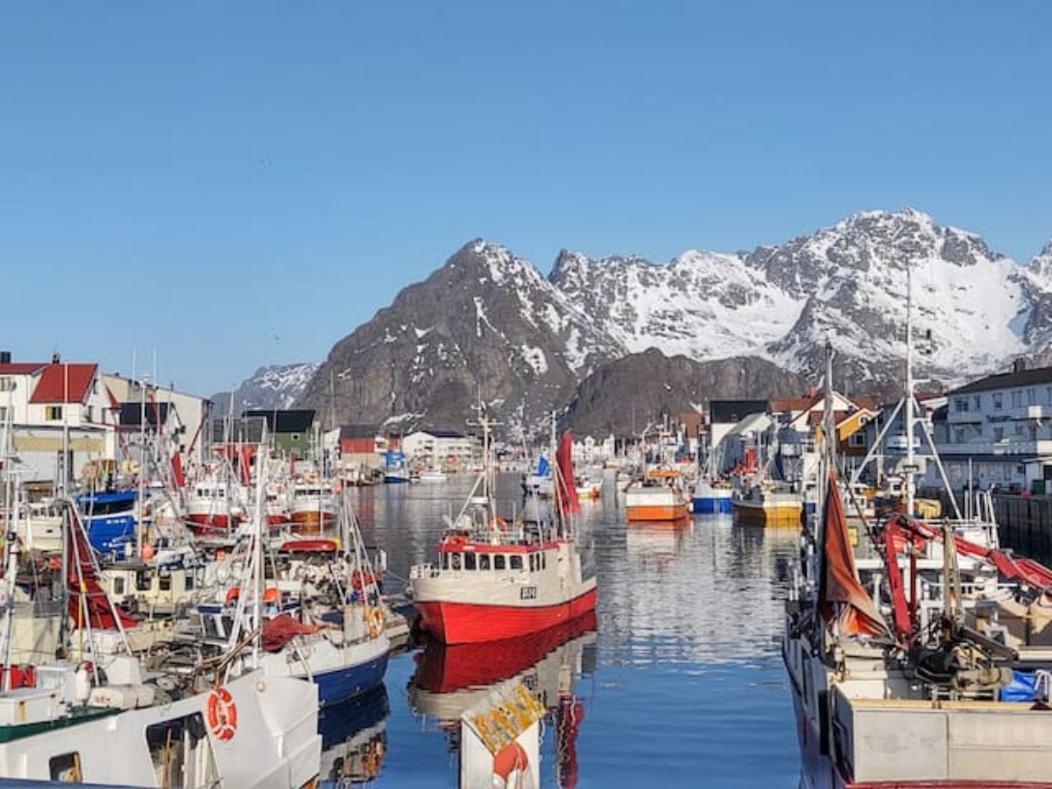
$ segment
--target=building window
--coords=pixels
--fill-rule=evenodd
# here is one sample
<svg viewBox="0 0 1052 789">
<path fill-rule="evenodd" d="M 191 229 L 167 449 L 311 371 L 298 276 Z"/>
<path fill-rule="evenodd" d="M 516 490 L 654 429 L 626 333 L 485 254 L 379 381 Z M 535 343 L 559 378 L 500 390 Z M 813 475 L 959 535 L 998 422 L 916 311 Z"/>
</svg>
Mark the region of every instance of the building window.
<svg viewBox="0 0 1052 789">
<path fill-rule="evenodd" d="M 859 431 L 852 434 L 849 438 L 849 446 L 859 448 L 867 445 L 865 432 Z"/>
<path fill-rule="evenodd" d="M 0 378 L 0 392 L 14 391 L 16 387 L 16 383 L 14 379 L 10 377 L 5 376 Z"/>
<path fill-rule="evenodd" d="M 0 406 L 0 423 L 5 423 L 7 419 L 7 406 Z"/>
<path fill-rule="evenodd" d="M 994 441 L 999 442 L 1004 439 L 1004 427 L 994 427 L 993 430 L 993 437 Z"/>
<path fill-rule="evenodd" d="M 973 402 L 974 410 L 978 412 L 981 410 L 981 395 L 977 394 L 973 396 Z"/>
<path fill-rule="evenodd" d="M 48 421 L 58 421 L 62 419 L 62 407 L 50 405 L 45 407 L 45 419 Z"/>
<path fill-rule="evenodd" d="M 954 443 L 961 444 L 965 443 L 965 432 L 963 428 L 954 428 Z"/>
<path fill-rule="evenodd" d="M 1001 410 L 1003 406 L 1003 394 L 999 392 L 992 395 L 993 405 L 994 410 Z"/>
<path fill-rule="evenodd" d="M 1012 403 L 1012 408 L 1018 408 L 1022 406 L 1022 390 L 1016 390 L 1011 393 Z"/>
<path fill-rule="evenodd" d="M 93 407 L 89 405 L 86 409 L 86 417 L 88 422 L 93 422 L 94 420 L 93 411 Z"/>
<path fill-rule="evenodd" d="M 1026 390 L 1027 396 L 1027 405 L 1036 405 L 1036 391 L 1033 387 Z"/>
<path fill-rule="evenodd" d="M 967 398 L 959 398 L 955 400 L 955 410 L 958 412 L 968 412 L 969 408 L 969 404 Z"/>
</svg>

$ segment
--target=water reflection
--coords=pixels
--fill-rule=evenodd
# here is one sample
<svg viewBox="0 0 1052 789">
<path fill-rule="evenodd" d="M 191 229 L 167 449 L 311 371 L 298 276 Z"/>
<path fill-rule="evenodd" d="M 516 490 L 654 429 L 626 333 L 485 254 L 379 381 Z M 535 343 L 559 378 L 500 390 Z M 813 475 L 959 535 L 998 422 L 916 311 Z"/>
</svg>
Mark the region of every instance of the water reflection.
<svg viewBox="0 0 1052 789">
<path fill-rule="evenodd" d="M 390 710 L 386 689 L 382 685 L 372 691 L 342 704 L 325 708 L 321 713 L 319 727 L 322 738 L 322 761 L 320 774 L 323 787 L 348 787 L 359 786 L 375 780 L 380 776 L 387 750 L 387 738 L 386 725 Z"/>
<path fill-rule="evenodd" d="M 670 786 L 794 786 L 800 770 L 790 699 L 777 649 L 790 561 L 799 536 L 791 532 L 733 525 L 727 517 L 698 518 L 673 527 L 663 524 L 626 524 L 624 511 L 609 479 L 602 500 L 581 509 L 581 540 L 593 548 L 599 587 L 597 630 L 573 634 L 552 646 L 540 640 L 490 654 L 437 644 L 392 660 L 387 687 L 408 689 L 391 695 L 390 744 L 381 784 L 393 786 L 457 786 L 457 737 L 449 725 L 486 685 L 516 676 L 543 695 L 550 713 L 542 748 L 542 785 L 572 785 L 579 761 L 581 786 L 635 786 L 654 781 L 654 764 L 661 764 L 660 781 Z M 357 491 L 358 511 L 366 541 L 387 549 L 390 560 L 389 589 L 397 590 L 411 563 L 432 560 L 443 528 L 442 516 L 461 503 L 473 480 L 463 474 L 442 485 L 394 486 Z M 521 510 L 523 501 L 515 475 L 497 480 L 501 511 Z"/>
<path fill-rule="evenodd" d="M 576 741 L 584 718 L 584 701 L 575 694 L 575 683 L 581 676 L 594 673 L 596 664 L 596 616 L 594 611 L 573 621 L 542 632 L 494 642 L 450 645 L 431 640 L 417 657 L 418 666 L 409 684 L 408 694 L 411 707 L 418 714 L 437 720 L 447 736 L 450 751 L 459 751 L 459 720 L 464 711 L 480 702 L 501 682 L 515 678 L 537 697 L 548 711 L 547 721 L 554 729 L 556 783 L 561 787 L 575 787 L 578 773 Z"/>
</svg>

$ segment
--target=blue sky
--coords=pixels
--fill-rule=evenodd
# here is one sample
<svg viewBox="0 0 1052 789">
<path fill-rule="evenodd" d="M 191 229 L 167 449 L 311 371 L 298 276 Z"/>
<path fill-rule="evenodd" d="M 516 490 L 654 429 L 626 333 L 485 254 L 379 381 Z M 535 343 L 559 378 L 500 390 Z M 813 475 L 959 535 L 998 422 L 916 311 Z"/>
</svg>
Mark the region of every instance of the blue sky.
<svg viewBox="0 0 1052 789">
<path fill-rule="evenodd" d="M 157 351 L 160 378 L 205 394 L 234 383 L 263 363 L 323 359 L 333 343 L 474 236 L 503 242 L 547 271 L 563 246 L 590 254 L 637 253 L 663 261 L 690 247 L 731 250 L 784 240 L 862 209 L 916 206 L 942 221 L 982 233 L 993 248 L 1023 260 L 1052 236 L 1051 3 L 654 2 L 257 2 L 9 3 L 0 20 L 0 345 L 23 359 L 61 352 L 127 373 L 135 347 L 141 359 Z"/>
</svg>

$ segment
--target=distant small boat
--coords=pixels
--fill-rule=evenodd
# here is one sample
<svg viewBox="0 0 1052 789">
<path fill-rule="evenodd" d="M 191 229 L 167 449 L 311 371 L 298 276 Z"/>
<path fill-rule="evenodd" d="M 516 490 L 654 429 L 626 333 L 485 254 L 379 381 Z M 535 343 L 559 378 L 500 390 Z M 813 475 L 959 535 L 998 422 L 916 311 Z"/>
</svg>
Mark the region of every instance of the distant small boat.
<svg viewBox="0 0 1052 789">
<path fill-rule="evenodd" d="M 448 475 L 440 469 L 426 469 L 419 472 L 418 481 L 422 483 L 442 483 L 447 481 Z"/>
<path fill-rule="evenodd" d="M 626 508 L 628 522 L 667 521 L 674 521 L 688 518 L 690 514 L 690 502 L 681 488 L 681 475 L 676 471 L 668 469 L 653 469 L 645 473 L 643 478 L 630 484 L 626 492 Z"/>
<path fill-rule="evenodd" d="M 576 481 L 576 490 L 579 498 L 584 499 L 601 499 L 603 483 L 602 479 L 590 479 L 586 477 L 579 477 Z"/>
<path fill-rule="evenodd" d="M 403 484 L 411 481 L 411 475 L 405 461 L 405 457 L 403 453 L 399 451 L 389 450 L 385 455 L 384 478 L 384 483 L 389 484 Z"/>
<path fill-rule="evenodd" d="M 732 501 L 735 518 L 742 523 L 772 528 L 798 527 L 802 526 L 803 502 L 799 493 L 779 488 L 769 483 L 754 485 L 744 491 L 736 491 Z"/>
<path fill-rule="evenodd" d="M 721 484 L 715 484 L 703 479 L 695 487 L 692 498 L 692 509 L 695 514 L 731 514 L 733 510 L 732 502 L 733 492 L 730 486 Z"/>
</svg>

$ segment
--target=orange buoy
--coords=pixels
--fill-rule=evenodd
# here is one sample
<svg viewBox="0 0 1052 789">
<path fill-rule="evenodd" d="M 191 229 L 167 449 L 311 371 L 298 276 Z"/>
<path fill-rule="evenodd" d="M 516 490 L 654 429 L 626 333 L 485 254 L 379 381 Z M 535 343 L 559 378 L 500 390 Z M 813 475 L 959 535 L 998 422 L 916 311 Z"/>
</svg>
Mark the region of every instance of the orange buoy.
<svg viewBox="0 0 1052 789">
<path fill-rule="evenodd" d="M 263 601 L 266 603 L 275 603 L 279 602 L 280 598 L 279 590 L 275 587 L 269 587 L 264 591 Z"/>
<path fill-rule="evenodd" d="M 240 592 L 240 588 L 236 586 L 228 590 L 226 597 L 226 604 L 231 605 L 236 602 L 239 596 Z"/>
</svg>

